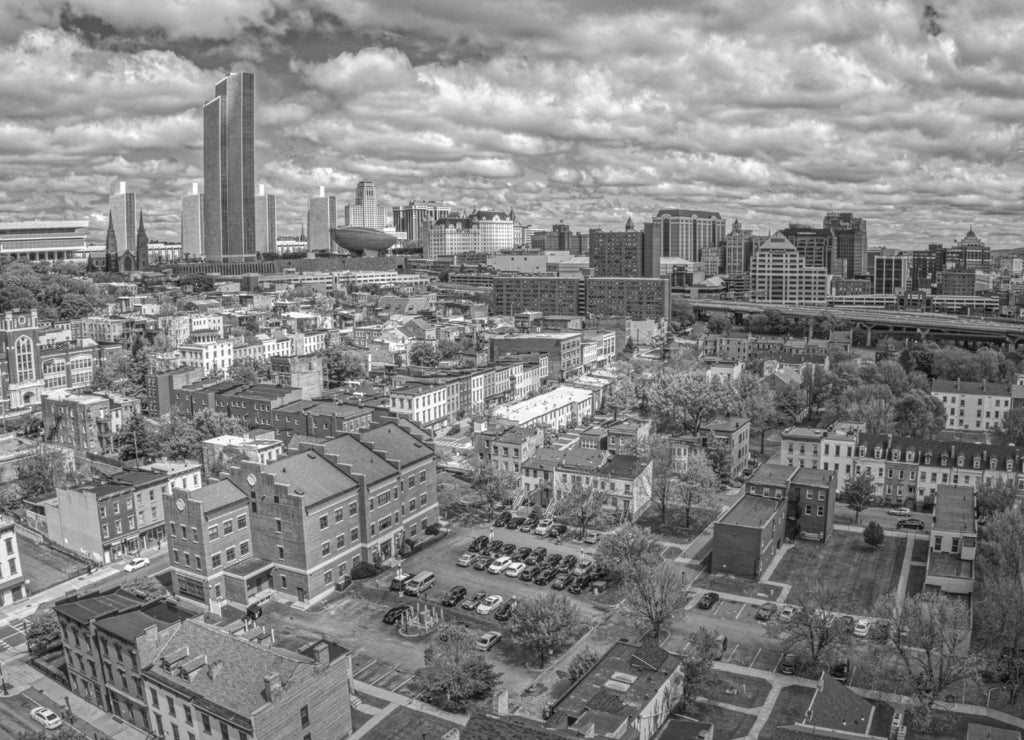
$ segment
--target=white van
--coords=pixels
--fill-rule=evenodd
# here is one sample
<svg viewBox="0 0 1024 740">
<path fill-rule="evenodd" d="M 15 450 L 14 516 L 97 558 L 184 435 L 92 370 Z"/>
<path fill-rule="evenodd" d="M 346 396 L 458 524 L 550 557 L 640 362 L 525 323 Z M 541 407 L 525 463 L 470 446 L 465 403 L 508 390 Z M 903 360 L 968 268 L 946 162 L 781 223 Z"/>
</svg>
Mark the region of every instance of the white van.
<svg viewBox="0 0 1024 740">
<path fill-rule="evenodd" d="M 404 589 L 405 594 L 413 596 L 417 596 L 433 586 L 435 582 L 435 576 L 433 572 L 428 571 L 424 571 L 416 575 L 405 584 Z"/>
</svg>

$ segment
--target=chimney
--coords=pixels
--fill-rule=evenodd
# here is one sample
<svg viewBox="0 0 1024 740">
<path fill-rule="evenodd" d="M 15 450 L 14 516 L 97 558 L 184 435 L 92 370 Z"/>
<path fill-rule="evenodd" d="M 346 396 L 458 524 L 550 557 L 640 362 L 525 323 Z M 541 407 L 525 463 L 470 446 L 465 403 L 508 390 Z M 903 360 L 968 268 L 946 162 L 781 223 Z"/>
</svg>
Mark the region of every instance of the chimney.
<svg viewBox="0 0 1024 740">
<path fill-rule="evenodd" d="M 280 676 L 277 672 L 264 676 L 264 696 L 265 700 L 272 703 L 279 699 L 283 692 L 283 684 Z"/>
<path fill-rule="evenodd" d="M 207 666 L 207 671 L 208 677 L 212 680 L 216 679 L 221 673 L 223 669 L 223 661 L 218 660 Z"/>
<path fill-rule="evenodd" d="M 441 738 L 441 740 L 460 740 L 461 736 L 460 728 L 454 728 L 445 733 Z"/>
<path fill-rule="evenodd" d="M 313 653 L 314 661 L 317 671 L 327 667 L 330 663 L 329 648 L 327 643 L 322 641 L 313 647 Z"/>
<path fill-rule="evenodd" d="M 503 689 L 496 693 L 493 698 L 493 710 L 497 716 L 506 717 L 510 716 L 509 701 L 509 694 L 507 689 Z"/>
</svg>

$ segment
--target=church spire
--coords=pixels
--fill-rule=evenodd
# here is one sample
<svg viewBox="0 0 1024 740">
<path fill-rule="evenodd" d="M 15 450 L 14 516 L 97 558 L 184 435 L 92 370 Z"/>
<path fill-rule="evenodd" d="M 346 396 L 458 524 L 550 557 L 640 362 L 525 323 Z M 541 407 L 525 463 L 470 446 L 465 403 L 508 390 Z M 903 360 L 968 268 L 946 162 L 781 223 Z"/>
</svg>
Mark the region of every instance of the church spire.
<svg viewBox="0 0 1024 740">
<path fill-rule="evenodd" d="M 117 272 L 118 264 L 118 253 L 116 233 L 113 224 L 112 211 L 108 211 L 108 229 L 105 244 L 105 253 L 106 257 L 105 264 L 105 268 L 107 272 Z"/>
<path fill-rule="evenodd" d="M 625 225 L 625 231 L 634 231 L 635 229 L 631 216 L 627 216 L 627 221 Z"/>
<path fill-rule="evenodd" d="M 149 267 L 148 238 L 144 226 L 143 213 L 140 209 L 137 237 L 136 242 L 136 261 L 138 269 L 145 269 Z"/>
</svg>

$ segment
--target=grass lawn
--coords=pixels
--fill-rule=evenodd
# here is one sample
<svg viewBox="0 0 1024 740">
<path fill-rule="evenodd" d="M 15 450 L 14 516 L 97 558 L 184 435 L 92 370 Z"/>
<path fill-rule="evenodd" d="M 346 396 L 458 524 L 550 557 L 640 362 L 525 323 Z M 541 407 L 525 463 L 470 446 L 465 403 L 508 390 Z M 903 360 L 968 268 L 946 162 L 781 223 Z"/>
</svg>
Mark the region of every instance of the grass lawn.
<svg viewBox="0 0 1024 740">
<path fill-rule="evenodd" d="M 34 594 L 87 572 L 89 567 L 80 561 L 41 543 L 37 544 L 28 537 L 19 537 L 18 544 L 23 572 L 30 581 L 30 592 Z"/>
<path fill-rule="evenodd" d="M 956 713 L 942 712 L 942 718 L 937 729 L 931 732 L 924 732 L 914 729 L 909 729 L 907 733 L 907 740 L 961 740 L 966 737 L 968 724 L 973 724 L 993 728 L 1019 730 L 1019 729 L 991 719 Z"/>
<path fill-rule="evenodd" d="M 755 716 L 737 712 L 713 705 L 701 703 L 691 703 L 681 715 L 691 719 L 714 723 L 714 737 L 718 740 L 736 740 L 748 737 L 755 720 Z"/>
<path fill-rule="evenodd" d="M 884 544 L 876 550 L 867 547 L 859 533 L 834 532 L 825 545 L 800 540 L 785 554 L 772 576 L 772 581 L 792 584 L 789 601 L 798 600 L 817 584 L 833 584 L 850 597 L 844 611 L 853 614 L 868 614 L 877 599 L 897 587 L 906 545 L 906 540 L 886 536 Z"/>
<path fill-rule="evenodd" d="M 782 591 L 781 587 L 725 575 L 711 575 L 704 573 L 693 583 L 693 587 L 728 594 L 732 594 L 754 598 L 763 598 L 767 600 L 775 600 Z"/>
<path fill-rule="evenodd" d="M 906 596 L 910 597 L 916 595 L 922 591 L 924 587 L 926 575 L 926 566 L 911 566 L 909 570 L 906 591 Z"/>
<path fill-rule="evenodd" d="M 762 706 L 770 691 L 772 685 L 765 680 L 750 676 L 744 676 L 718 670 L 712 670 L 713 681 L 711 686 L 705 687 L 702 693 L 708 699 L 748 708 L 753 708 Z"/>
<path fill-rule="evenodd" d="M 638 526 L 648 528 L 655 534 L 667 541 L 679 544 L 687 544 L 720 514 L 720 508 L 695 508 L 691 509 L 690 526 L 685 527 L 685 510 L 678 507 L 669 508 L 665 523 L 661 521 L 660 509 L 652 505 L 647 508 L 637 522 Z"/>
<path fill-rule="evenodd" d="M 928 540 L 916 540 L 915 538 L 914 542 L 912 556 L 912 561 L 917 562 L 926 562 L 928 558 L 929 544 Z"/>
<path fill-rule="evenodd" d="M 789 686 L 782 689 L 767 721 L 759 736 L 760 740 L 771 740 L 774 736 L 779 725 L 785 726 L 793 723 L 802 720 L 814 694 L 814 690 L 806 687 Z"/>
<path fill-rule="evenodd" d="M 892 706 L 879 700 L 867 699 L 875 708 L 870 729 L 870 734 L 880 737 L 887 737 L 895 711 Z"/>
</svg>

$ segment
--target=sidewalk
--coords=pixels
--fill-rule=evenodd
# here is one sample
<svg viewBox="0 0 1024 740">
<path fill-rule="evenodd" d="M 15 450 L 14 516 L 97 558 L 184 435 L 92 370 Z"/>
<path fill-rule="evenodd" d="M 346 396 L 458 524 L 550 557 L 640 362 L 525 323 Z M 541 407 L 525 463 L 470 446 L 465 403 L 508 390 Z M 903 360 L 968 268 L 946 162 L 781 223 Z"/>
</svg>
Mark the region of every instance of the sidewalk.
<svg viewBox="0 0 1024 740">
<path fill-rule="evenodd" d="M 31 616 L 41 604 L 58 600 L 70 591 L 76 589 L 80 590 L 97 583 L 119 572 L 117 567 L 108 565 L 98 569 L 92 573 L 68 580 L 31 596 L 10 606 L 5 606 L 0 612 L 0 628 L 12 622 L 19 622 Z"/>
<path fill-rule="evenodd" d="M 145 740 L 147 734 L 129 724 L 117 721 L 110 715 L 76 695 L 69 689 L 44 676 L 26 663 L 23 656 L 11 662 L 5 662 L 4 673 L 11 695 L 21 694 L 31 687 L 41 692 L 60 710 L 66 700 L 76 718 L 85 722 L 114 740 Z"/>
</svg>

